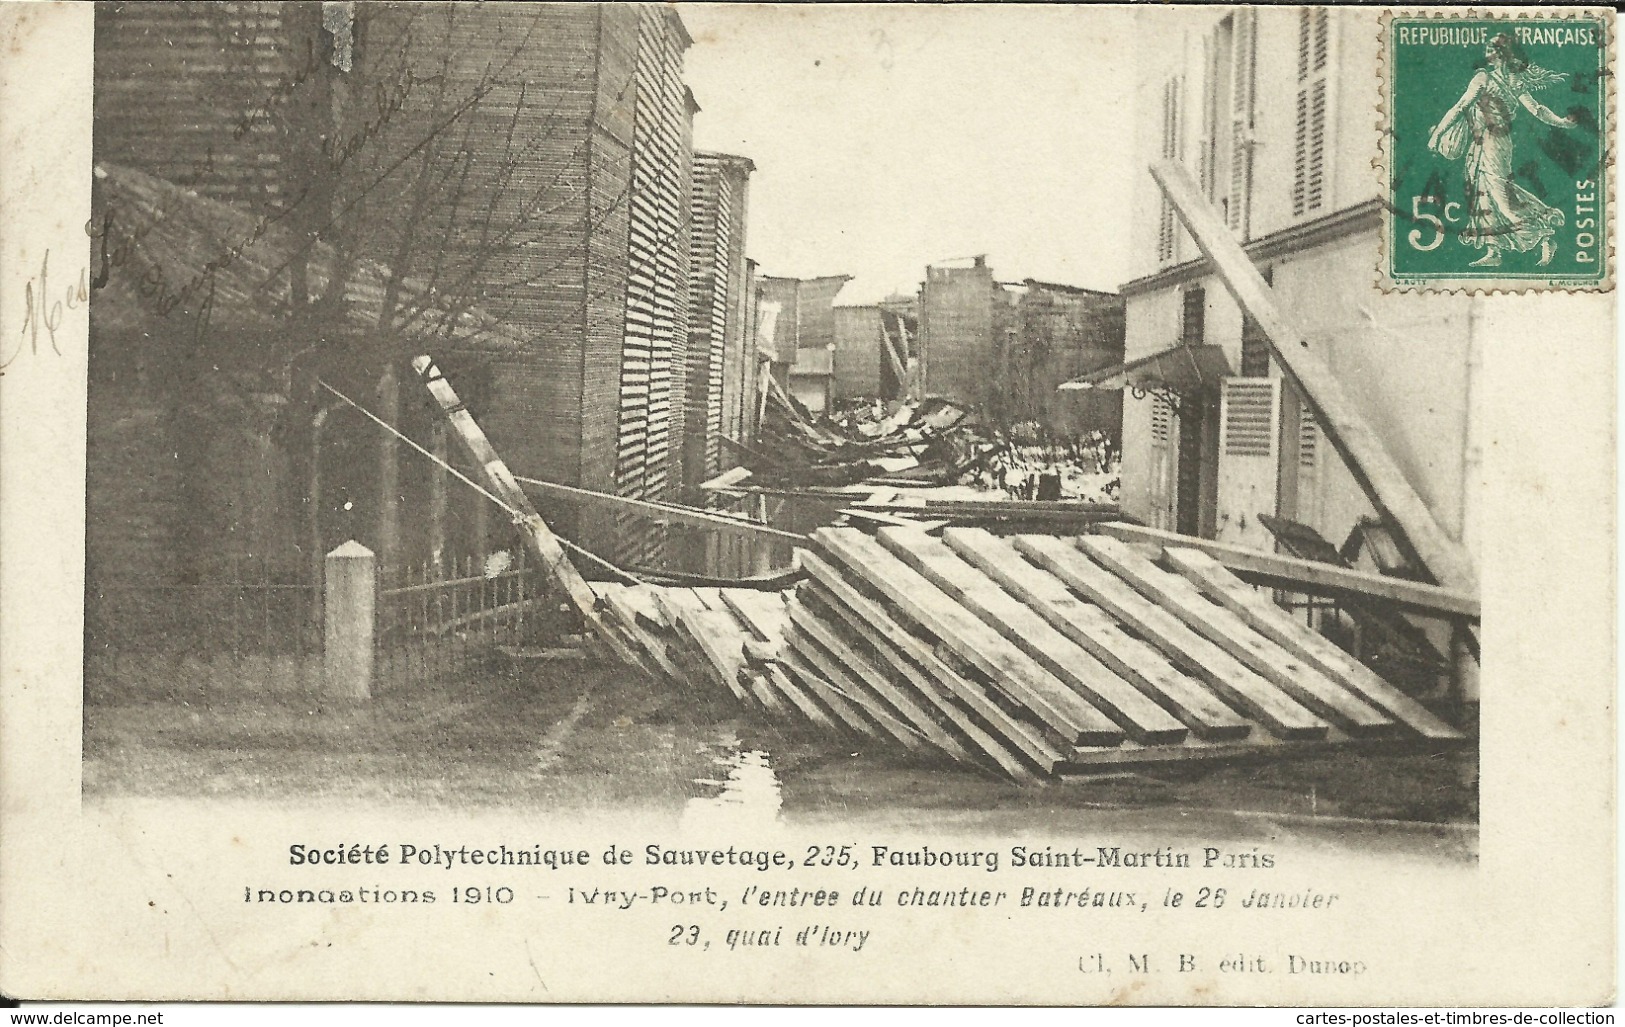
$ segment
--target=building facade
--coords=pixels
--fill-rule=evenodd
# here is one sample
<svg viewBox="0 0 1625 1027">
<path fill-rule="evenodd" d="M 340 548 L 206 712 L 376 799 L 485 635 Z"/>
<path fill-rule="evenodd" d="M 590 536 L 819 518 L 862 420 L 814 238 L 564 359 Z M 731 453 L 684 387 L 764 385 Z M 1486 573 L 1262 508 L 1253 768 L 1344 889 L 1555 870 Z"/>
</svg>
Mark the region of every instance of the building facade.
<svg viewBox="0 0 1625 1027">
<path fill-rule="evenodd" d="M 921 350 L 919 375 L 922 394 L 941 396 L 984 408 L 993 396 L 988 371 L 994 359 L 995 305 L 1007 302 L 984 256 L 976 256 L 969 266 L 929 265 L 920 292 L 919 321 Z"/>
<path fill-rule="evenodd" d="M 1003 285 L 1007 303 L 996 307 L 994 381 L 989 410 L 999 424 L 1032 422 L 1059 433 L 1103 431 L 1116 436 L 1121 422 L 1121 395 L 1116 393 L 1058 390 L 1060 384 L 1083 374 L 1123 362 L 1124 351 L 1123 300 L 1118 294 L 1026 278 L 1020 285 Z"/>
<path fill-rule="evenodd" d="M 1128 364 L 1174 347 L 1218 346 L 1229 374 L 1162 389 L 1155 381 L 1131 387 L 1123 413 L 1122 505 L 1126 512 L 1156 526 L 1271 549 L 1275 541 L 1258 516 L 1271 515 L 1306 524 L 1338 545 L 1374 507 L 1282 372 L 1265 339 L 1202 259 L 1146 169 L 1161 158 L 1182 162 L 1272 286 L 1276 297 L 1349 392 L 1446 531 L 1471 550 L 1476 535 L 1475 478 L 1480 441 L 1474 398 L 1481 351 L 1498 335 L 1482 298 L 1381 294 L 1372 287 L 1380 230 L 1379 183 L 1371 163 L 1376 150 L 1378 12 L 1354 8 L 1210 8 L 1142 12 L 1144 39 L 1137 87 L 1140 110 L 1132 243 L 1135 277 L 1123 286 Z"/>
<path fill-rule="evenodd" d="M 776 276 L 760 276 L 760 311 L 766 352 L 770 372 L 789 393 L 816 414 L 829 408 L 833 392 L 833 354 L 836 338 L 835 299 L 851 276 L 836 275 L 805 279 Z"/>
</svg>

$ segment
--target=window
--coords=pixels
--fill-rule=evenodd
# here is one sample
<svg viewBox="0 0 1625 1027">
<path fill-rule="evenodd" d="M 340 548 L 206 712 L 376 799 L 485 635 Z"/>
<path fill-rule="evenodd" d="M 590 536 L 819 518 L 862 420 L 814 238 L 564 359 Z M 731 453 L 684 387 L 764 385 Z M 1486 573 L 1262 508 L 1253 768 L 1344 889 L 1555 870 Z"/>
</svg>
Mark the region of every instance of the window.
<svg viewBox="0 0 1625 1027">
<path fill-rule="evenodd" d="M 1231 157 L 1231 141 L 1227 128 L 1232 100 L 1230 93 L 1233 56 L 1235 15 L 1223 19 L 1210 37 L 1205 42 L 1205 81 L 1202 136 L 1199 157 L 1199 178 L 1203 193 L 1223 210 L 1227 203 L 1228 170 Z"/>
<path fill-rule="evenodd" d="M 1243 239 L 1247 238 L 1253 163 L 1257 25 L 1257 11 L 1243 9 L 1223 19 L 1205 42 L 1206 80 L 1199 172 L 1202 191 L 1218 208 L 1227 225 Z"/>
<path fill-rule="evenodd" d="M 1298 47 L 1293 189 L 1292 198 L 1294 216 L 1303 216 L 1320 210 L 1329 204 L 1327 157 L 1330 149 L 1329 122 L 1333 33 L 1332 14 L 1327 8 L 1301 8 L 1298 12 Z"/>
</svg>

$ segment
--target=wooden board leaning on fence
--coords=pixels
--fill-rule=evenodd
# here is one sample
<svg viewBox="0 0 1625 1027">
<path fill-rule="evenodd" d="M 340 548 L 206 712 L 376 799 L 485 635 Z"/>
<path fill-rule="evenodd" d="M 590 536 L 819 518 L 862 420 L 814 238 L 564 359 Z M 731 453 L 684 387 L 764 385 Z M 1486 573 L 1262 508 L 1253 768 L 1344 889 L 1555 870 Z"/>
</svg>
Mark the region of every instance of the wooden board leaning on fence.
<svg viewBox="0 0 1625 1027">
<path fill-rule="evenodd" d="M 546 573 L 568 597 L 592 632 L 623 662 L 636 663 L 633 654 L 604 624 L 598 611 L 595 593 L 570 561 L 560 542 L 537 511 L 485 434 L 460 400 L 451 384 L 428 355 L 413 358 L 413 368 L 436 402 L 457 436 L 469 452 L 491 492 L 510 513 L 529 550 L 538 557 Z"/>
</svg>

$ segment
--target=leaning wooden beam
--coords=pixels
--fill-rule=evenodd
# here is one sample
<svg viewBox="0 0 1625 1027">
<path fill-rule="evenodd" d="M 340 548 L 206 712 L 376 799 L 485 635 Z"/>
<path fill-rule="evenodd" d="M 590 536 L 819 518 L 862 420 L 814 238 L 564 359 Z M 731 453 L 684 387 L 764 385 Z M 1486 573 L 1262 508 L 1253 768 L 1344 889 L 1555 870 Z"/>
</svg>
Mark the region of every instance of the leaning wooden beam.
<svg viewBox="0 0 1625 1027">
<path fill-rule="evenodd" d="M 900 358 L 898 352 L 894 348 L 892 338 L 886 328 L 883 317 L 881 323 L 882 348 L 886 355 L 906 400 L 911 390 L 906 368 L 906 361 Z"/>
<path fill-rule="evenodd" d="M 1254 629 L 1403 722 L 1408 728 L 1430 739 L 1461 739 L 1463 734 L 1437 717 L 1415 700 L 1396 689 L 1329 640 L 1293 618 L 1265 594 L 1248 585 L 1207 554 L 1188 548 L 1167 548 L 1165 560 L 1211 598 L 1234 612 Z"/>
<path fill-rule="evenodd" d="M 766 668 L 766 679 L 810 721 L 830 733 L 839 735 L 846 729 L 834 720 L 793 681 L 789 679 L 782 667 L 769 664 Z"/>
<path fill-rule="evenodd" d="M 893 681 L 892 676 L 876 666 L 868 657 L 846 641 L 829 625 L 798 600 L 793 600 L 789 607 L 792 623 L 852 673 L 855 685 L 864 691 L 852 693 L 857 697 L 878 698 L 883 704 L 869 709 L 879 709 L 958 760 L 971 761 L 970 754 L 901 688 Z"/>
<path fill-rule="evenodd" d="M 413 367 L 480 470 L 489 489 L 512 512 L 528 547 L 576 608 L 586 625 L 624 662 L 636 665 L 638 661 L 633 651 L 601 617 L 594 592 L 570 561 L 559 541 L 536 510 L 483 431 L 458 397 L 454 389 L 429 356 L 423 355 L 413 359 Z"/>
<path fill-rule="evenodd" d="M 787 647 L 781 655 L 779 666 L 789 672 L 788 676 L 776 676 L 775 681 L 793 686 L 797 681 L 821 701 L 842 723 L 859 735 L 883 741 L 889 736 L 868 717 L 856 703 L 841 693 L 834 685 L 827 681 L 792 647 Z"/>
<path fill-rule="evenodd" d="M 1340 599 L 1378 599 L 1429 616 L 1480 621 L 1480 600 L 1461 591 L 1344 568 L 1333 564 L 1305 560 L 1122 522 L 1097 525 L 1093 531 L 1129 542 L 1182 547 L 1202 551 L 1248 582 L 1301 593 Z"/>
<path fill-rule="evenodd" d="M 856 610 L 841 603 L 814 583 L 797 592 L 797 601 L 820 610 L 836 628 L 844 630 L 850 644 L 866 646 L 865 652 L 873 653 L 886 663 L 900 687 L 910 688 L 927 702 L 968 744 L 972 750 L 983 753 L 1011 777 L 1024 781 L 1038 780 L 1008 746 L 978 724 L 967 711 L 952 701 L 940 686 L 931 681 L 927 673 L 887 642 L 880 632 Z M 1061 762 L 1058 754 L 1050 753 L 1044 769 L 1048 772 Z"/>
<path fill-rule="evenodd" d="M 755 522 L 682 505 L 629 498 L 516 475 L 516 480 L 548 496 L 570 502 L 634 513 L 657 522 L 682 524 L 714 529 L 720 532 L 749 537 L 767 538 L 794 544 L 806 544 L 805 536 L 772 528 Z"/>
<path fill-rule="evenodd" d="M 1150 171 L 1182 222 L 1244 312 L 1258 324 L 1284 370 L 1308 402 L 1322 428 L 1379 513 L 1398 527 L 1410 550 L 1439 584 L 1476 593 L 1478 576 L 1465 550 L 1440 527 L 1434 516 L 1387 449 L 1380 435 L 1371 426 L 1323 360 L 1311 349 L 1301 330 L 1281 310 L 1271 289 L 1248 258 L 1217 211 L 1203 196 L 1197 183 L 1176 159 L 1154 163 Z"/>
</svg>

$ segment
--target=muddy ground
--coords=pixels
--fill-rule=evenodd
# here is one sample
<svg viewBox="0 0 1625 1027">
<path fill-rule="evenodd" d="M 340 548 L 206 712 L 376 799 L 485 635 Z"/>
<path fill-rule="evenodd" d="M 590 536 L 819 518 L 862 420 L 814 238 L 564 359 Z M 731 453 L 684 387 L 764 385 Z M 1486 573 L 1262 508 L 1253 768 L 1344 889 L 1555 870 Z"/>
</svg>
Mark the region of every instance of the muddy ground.
<svg viewBox="0 0 1625 1027">
<path fill-rule="evenodd" d="M 1470 860 L 1477 843 L 1477 753 L 1345 754 L 1231 766 L 1189 765 L 1022 787 L 975 769 L 922 760 L 777 727 L 710 693 L 686 693 L 598 664 L 563 662 L 490 667 L 460 679 L 406 686 L 362 704 L 332 702 L 300 691 L 246 692 L 228 676 L 179 688 L 161 681 L 99 676 L 86 691 L 84 780 L 85 799 L 196 798 L 283 802 L 338 801 L 462 808 L 653 809 L 680 815 L 715 803 L 756 804 L 789 823 L 850 822 L 990 830 L 1076 825 L 1167 828 L 1244 838 L 1288 832 L 1364 849 L 1379 845 Z"/>
</svg>

